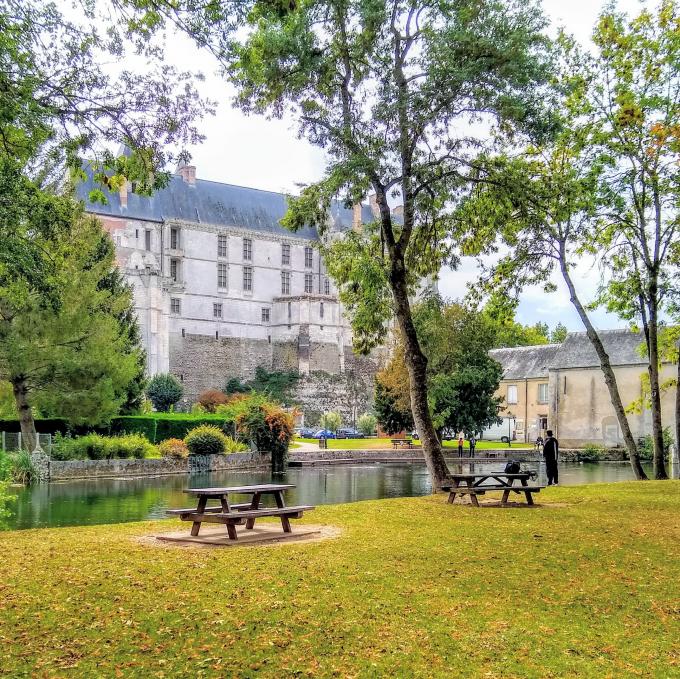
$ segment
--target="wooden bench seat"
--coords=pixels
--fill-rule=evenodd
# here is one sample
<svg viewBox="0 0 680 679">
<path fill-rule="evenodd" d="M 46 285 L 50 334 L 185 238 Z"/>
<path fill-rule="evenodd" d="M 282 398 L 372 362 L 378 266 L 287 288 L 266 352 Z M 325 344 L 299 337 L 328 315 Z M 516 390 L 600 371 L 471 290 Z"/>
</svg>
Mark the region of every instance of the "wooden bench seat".
<svg viewBox="0 0 680 679">
<path fill-rule="evenodd" d="M 474 486 L 471 488 L 465 485 L 462 485 L 457 487 L 449 486 L 443 486 L 442 489 L 449 492 L 454 492 L 458 494 L 467 493 L 484 494 L 485 492 L 502 491 L 510 490 L 518 493 L 527 491 L 539 493 L 545 486 L 516 486 L 492 485 Z"/>
<path fill-rule="evenodd" d="M 217 511 L 210 511 L 199 513 L 196 509 L 180 514 L 181 521 L 193 521 L 194 525 L 202 523 L 222 523 L 226 525 L 228 533 L 230 539 L 236 540 L 237 536 L 235 526 L 240 525 L 246 522 L 246 529 L 252 529 L 257 518 L 272 517 L 280 517 L 284 532 L 291 533 L 290 519 L 302 518 L 304 511 L 314 510 L 315 506 L 299 506 L 253 509 L 247 509 L 225 513 L 219 507 Z M 232 510 L 236 507 L 232 504 Z"/>
<path fill-rule="evenodd" d="M 190 513 L 197 513 L 196 507 L 189 508 L 166 510 L 166 514 L 171 515 L 180 515 Z M 231 509 L 234 510 L 249 509 L 252 505 L 249 503 L 241 503 L 239 504 L 231 504 Z M 208 507 L 203 510 L 203 513 L 219 513 L 223 511 L 221 505 L 216 507 Z"/>
</svg>

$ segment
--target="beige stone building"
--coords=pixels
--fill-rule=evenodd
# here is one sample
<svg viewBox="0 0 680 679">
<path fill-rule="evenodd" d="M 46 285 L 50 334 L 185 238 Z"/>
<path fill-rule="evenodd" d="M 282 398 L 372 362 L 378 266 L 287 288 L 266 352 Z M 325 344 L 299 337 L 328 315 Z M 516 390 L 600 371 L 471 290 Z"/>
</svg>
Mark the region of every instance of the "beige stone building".
<svg viewBox="0 0 680 679">
<path fill-rule="evenodd" d="M 589 443 L 611 447 L 623 445 L 623 438 L 611 402 L 597 356 L 585 333 L 570 333 L 562 344 L 494 350 L 490 353 L 504 367 L 504 376 L 497 393 L 506 400 L 501 416 L 508 417 L 508 411 L 514 416 L 516 440 L 531 442 L 548 429 L 552 429 L 563 447 L 579 446 Z M 627 330 L 612 330 L 599 333 L 614 369 L 620 393 L 625 406 L 641 397 L 641 377 L 646 371 L 646 360 L 640 350 L 644 343 L 643 335 Z M 651 433 L 651 414 L 648 409 L 639 414 L 630 414 L 628 418 L 634 436 L 641 437 Z M 675 425 L 674 411 L 675 389 L 664 392 L 662 399 L 662 425 L 673 429 Z M 672 376 L 676 369 L 674 365 L 662 365 L 662 381 Z"/>
</svg>

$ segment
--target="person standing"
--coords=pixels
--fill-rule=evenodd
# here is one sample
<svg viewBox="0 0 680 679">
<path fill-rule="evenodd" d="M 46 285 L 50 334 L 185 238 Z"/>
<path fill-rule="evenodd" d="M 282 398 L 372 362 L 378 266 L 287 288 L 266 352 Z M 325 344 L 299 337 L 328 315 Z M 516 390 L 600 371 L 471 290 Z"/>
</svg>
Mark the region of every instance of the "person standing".
<svg viewBox="0 0 680 679">
<path fill-rule="evenodd" d="M 548 485 L 558 485 L 558 459 L 559 451 L 558 440 L 553 435 L 552 430 L 548 430 L 546 439 L 543 446 L 543 455 L 545 460 Z"/>
<path fill-rule="evenodd" d="M 459 458 L 463 458 L 463 448 L 464 440 L 463 435 L 460 435 L 458 441 L 458 456 Z"/>
<path fill-rule="evenodd" d="M 474 434 L 472 434 L 469 439 L 470 457 L 473 458 L 475 457 L 475 453 L 476 441 Z"/>
</svg>

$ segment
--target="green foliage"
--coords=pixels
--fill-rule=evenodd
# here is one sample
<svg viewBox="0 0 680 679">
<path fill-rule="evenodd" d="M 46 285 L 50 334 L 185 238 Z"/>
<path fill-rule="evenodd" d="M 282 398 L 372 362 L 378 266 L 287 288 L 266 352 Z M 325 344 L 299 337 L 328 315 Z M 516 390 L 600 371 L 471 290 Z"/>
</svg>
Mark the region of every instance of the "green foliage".
<svg viewBox="0 0 680 679">
<path fill-rule="evenodd" d="M 386 387 L 380 381 L 376 381 L 374 407 L 378 421 L 383 431 L 389 434 L 395 434 L 405 430 L 411 431 L 414 425 L 412 415 L 410 409 L 404 409 L 397 404 L 397 397 Z"/>
<path fill-rule="evenodd" d="M 601 446 L 590 444 L 586 444 L 577 454 L 577 458 L 579 462 L 584 462 L 588 463 L 597 462 L 603 459 L 605 452 Z"/>
<path fill-rule="evenodd" d="M 558 344 L 559 343 L 563 343 L 568 333 L 568 328 L 560 322 L 558 322 L 554 329 L 550 334 L 550 343 Z"/>
<path fill-rule="evenodd" d="M 167 457 L 175 459 L 183 459 L 188 457 L 189 451 L 184 441 L 180 439 L 168 439 L 161 442 L 158 446 L 159 453 L 163 458 Z"/>
<path fill-rule="evenodd" d="M 279 402 L 285 405 L 290 403 L 292 390 L 300 378 L 300 374 L 296 371 L 268 371 L 259 365 L 255 371 L 255 377 L 251 380 L 243 383 L 236 378 L 230 378 L 225 387 L 225 392 L 232 395 L 256 392 L 264 395 L 269 399 Z"/>
<path fill-rule="evenodd" d="M 643 460 L 654 460 L 654 447 L 652 435 L 646 435 L 643 440 L 640 446 L 640 458 Z M 668 458 L 670 445 L 674 443 L 674 437 L 669 427 L 663 428 L 663 457 L 666 461 Z"/>
<path fill-rule="evenodd" d="M 183 388 L 181 382 L 173 375 L 167 373 L 165 374 L 155 374 L 149 381 L 146 391 L 147 396 L 152 402 L 157 411 L 162 412 L 166 412 L 180 400 L 183 394 Z"/>
<path fill-rule="evenodd" d="M 10 478 L 12 482 L 24 485 L 30 485 L 37 481 L 38 477 L 37 471 L 30 452 L 23 450 L 8 455 L 10 466 Z"/>
<path fill-rule="evenodd" d="M 110 433 L 130 433 L 135 432 L 143 434 L 149 440 L 155 443 L 172 438 L 183 439 L 190 430 L 200 425 L 205 424 L 219 427 L 226 433 L 233 433 L 235 429 L 235 416 L 230 417 L 224 414 L 215 414 L 154 413 L 143 416 L 123 416 L 112 419 Z"/>
<path fill-rule="evenodd" d="M 370 413 L 365 413 L 360 416 L 357 422 L 357 429 L 366 436 L 370 436 L 375 434 L 377 422 L 377 417 Z"/>
<path fill-rule="evenodd" d="M 7 418 L 8 419 L 16 418 L 17 416 L 16 404 L 13 393 L 11 383 L 4 381 L 0 381 L 0 420 Z"/>
<path fill-rule="evenodd" d="M 185 437 L 184 442 L 190 454 L 199 455 L 203 455 L 224 454 L 227 448 L 227 438 L 223 432 L 217 427 L 209 425 L 202 425 L 191 430 Z"/>
<path fill-rule="evenodd" d="M 56 460 L 81 460 L 90 459 L 94 460 L 135 458 L 140 459 L 158 457 L 158 449 L 147 438 L 140 434 L 131 434 L 109 437 L 94 433 L 76 437 L 56 435 L 52 447 L 52 458 Z"/>
<path fill-rule="evenodd" d="M 326 429 L 335 433 L 342 423 L 342 418 L 340 414 L 336 412 L 324 412 L 320 418 L 320 426 L 322 429 Z"/>
<path fill-rule="evenodd" d="M 270 452 L 272 459 L 272 468 L 276 471 L 282 471 L 285 465 L 288 448 L 294 434 L 294 421 L 292 416 L 277 405 L 258 398 L 250 398 L 239 399 L 239 412 L 236 419 L 238 433 L 247 438 L 259 452 Z"/>
</svg>

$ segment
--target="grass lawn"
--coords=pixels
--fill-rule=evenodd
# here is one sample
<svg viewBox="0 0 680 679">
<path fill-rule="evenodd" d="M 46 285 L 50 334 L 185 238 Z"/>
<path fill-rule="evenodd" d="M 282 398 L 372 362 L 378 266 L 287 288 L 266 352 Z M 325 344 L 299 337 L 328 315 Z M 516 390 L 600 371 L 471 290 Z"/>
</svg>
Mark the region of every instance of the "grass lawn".
<svg viewBox="0 0 680 679">
<path fill-rule="evenodd" d="M 680 676 L 680 482 L 650 482 L 551 488 L 539 494 L 543 507 L 532 509 L 473 508 L 446 505 L 444 496 L 373 501 L 321 507 L 307 515 L 309 522 L 336 525 L 345 531 L 338 539 L 309 544 L 211 550 L 159 548 L 137 543 L 133 537 L 179 528 L 179 520 L 0 533 L 0 673 L 8 676 L 141 677 L 355 677 L 574 677 Z"/>
<path fill-rule="evenodd" d="M 370 438 L 366 439 L 328 439 L 328 449 L 352 450 L 371 449 L 392 449 L 392 445 L 389 438 Z M 507 444 L 501 442 L 487 441 L 479 441 L 477 444 L 477 450 L 492 449 L 502 449 L 507 448 Z M 512 443 L 512 449 L 523 449 L 532 448 L 531 444 L 517 443 Z M 299 438 L 295 438 L 294 442 L 303 442 L 307 443 L 318 444 L 318 439 Z M 455 448 L 457 451 L 457 441 L 444 441 L 443 446 L 447 448 Z M 414 444 L 419 445 L 420 441 L 414 438 Z M 467 441 L 464 446 L 466 450 L 470 447 Z"/>
</svg>

